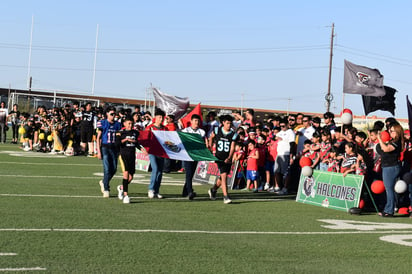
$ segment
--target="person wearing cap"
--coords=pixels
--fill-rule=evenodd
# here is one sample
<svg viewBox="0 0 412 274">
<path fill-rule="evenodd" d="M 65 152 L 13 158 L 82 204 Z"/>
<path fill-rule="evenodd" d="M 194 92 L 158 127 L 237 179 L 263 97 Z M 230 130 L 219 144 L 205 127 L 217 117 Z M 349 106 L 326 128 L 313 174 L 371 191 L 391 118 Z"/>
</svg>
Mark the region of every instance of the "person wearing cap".
<svg viewBox="0 0 412 274">
<path fill-rule="evenodd" d="M 289 120 L 285 119 L 280 122 L 281 131 L 276 135 L 276 140 L 278 140 L 277 155 L 274 166 L 275 182 L 276 187 L 280 188 L 280 185 L 284 187 L 276 193 L 278 194 L 287 194 L 288 192 L 287 186 L 288 180 L 286 180 L 288 175 L 290 165 L 293 161 L 293 147 L 295 147 L 295 134 L 293 130 L 288 126 L 288 121 Z"/>
</svg>

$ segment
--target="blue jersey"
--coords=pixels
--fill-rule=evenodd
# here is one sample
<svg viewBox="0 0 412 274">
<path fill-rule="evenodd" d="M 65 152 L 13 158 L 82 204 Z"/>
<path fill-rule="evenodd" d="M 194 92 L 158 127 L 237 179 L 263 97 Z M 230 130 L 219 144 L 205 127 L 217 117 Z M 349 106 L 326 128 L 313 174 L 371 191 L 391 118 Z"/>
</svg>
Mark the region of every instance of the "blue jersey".
<svg viewBox="0 0 412 274">
<path fill-rule="evenodd" d="M 116 132 L 120 130 L 122 125 L 118 122 L 114 121 L 113 123 L 109 123 L 105 118 L 104 120 L 102 120 L 97 123 L 97 127 L 102 133 L 101 137 L 103 146 L 105 144 L 115 144 L 116 140 Z"/>
</svg>

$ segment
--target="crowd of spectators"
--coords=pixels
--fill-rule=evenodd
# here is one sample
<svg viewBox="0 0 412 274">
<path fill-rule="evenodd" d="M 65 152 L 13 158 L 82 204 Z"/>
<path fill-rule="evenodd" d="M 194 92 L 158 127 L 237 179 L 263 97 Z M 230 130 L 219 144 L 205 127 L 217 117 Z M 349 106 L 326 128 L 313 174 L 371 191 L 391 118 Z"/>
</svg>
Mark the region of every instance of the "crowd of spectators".
<svg viewBox="0 0 412 274">
<path fill-rule="evenodd" d="M 232 113 L 233 119 L 232 126 L 238 135 L 233 161 L 240 161 L 238 173 L 234 188 L 256 191 L 268 191 L 283 195 L 296 192 L 300 175 L 300 167 L 299 162 L 303 157 L 311 159 L 311 167 L 322 171 L 339 172 L 345 176 L 349 174 L 365 175 L 365 181 L 369 186 L 375 180 L 382 179 L 382 169 L 385 165 L 382 156 L 393 148 L 400 150 L 395 162 L 400 165 L 399 178 L 404 174 L 410 172 L 412 151 L 409 130 L 404 130 L 395 118 L 388 118 L 384 121 L 376 121 L 371 129 L 360 129 L 349 124 L 337 125 L 334 120 L 334 113 L 325 112 L 321 118 L 301 113 L 279 116 L 273 115 L 261 122 L 255 118 L 253 109 L 247 109 L 243 115 L 237 112 Z M 11 143 L 20 144 L 25 151 L 32 151 L 56 153 L 65 153 L 69 155 L 85 155 L 93 157 L 97 151 L 94 145 L 97 121 L 103 119 L 103 107 L 94 107 L 89 103 L 82 105 L 76 102 L 66 105 L 62 108 L 47 109 L 41 105 L 33 114 L 20 112 L 17 104 L 9 112 L 3 101 L 0 107 L 1 142 L 6 142 L 6 133 L 11 130 Z M 153 122 L 150 112 L 143 113 L 137 105 L 134 109 L 118 109 L 114 120 L 120 121 L 127 116 L 132 116 L 134 129 L 143 130 Z M 220 126 L 218 115 L 213 110 L 204 117 L 203 128 L 206 133 L 206 139 L 210 136 L 215 128 Z M 169 160 L 164 163 L 163 172 L 182 171 L 180 162 Z M 181 126 L 172 115 L 167 115 L 164 124 L 169 130 L 180 130 Z M 381 132 L 389 132 L 391 139 L 382 141 Z M 246 181 L 248 171 L 252 171 L 257 176 Z M 402 199 L 396 197 L 396 204 L 405 203 Z M 383 201 L 380 209 L 383 210 Z M 396 134 L 390 135 L 395 130 Z"/>
</svg>

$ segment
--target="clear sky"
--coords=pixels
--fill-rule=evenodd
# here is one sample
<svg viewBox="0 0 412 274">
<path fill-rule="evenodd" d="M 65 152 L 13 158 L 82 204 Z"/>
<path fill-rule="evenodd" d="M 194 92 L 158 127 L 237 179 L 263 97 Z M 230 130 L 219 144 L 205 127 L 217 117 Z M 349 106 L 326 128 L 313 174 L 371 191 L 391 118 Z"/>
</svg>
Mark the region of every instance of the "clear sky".
<svg viewBox="0 0 412 274">
<path fill-rule="evenodd" d="M 329 51 L 332 22 L 335 23 L 335 36 L 331 92 L 335 96 L 330 110 L 338 114 L 342 108 L 343 64 L 345 59 L 357 64 L 379 69 L 384 76 L 384 84 L 397 89 L 396 117 L 407 118 L 406 96 L 412 89 L 412 73 L 411 1 L 321 1 L 219 0 L 197 1 L 193 0 L 113 1 L 25 1 L 1 1 L 0 36 L 0 87 L 25 89 L 27 85 L 29 50 L 32 16 L 34 20 L 31 62 L 31 75 L 33 79 L 32 89 L 62 90 L 91 93 L 97 25 L 99 25 L 94 95 L 144 99 L 147 90 L 151 84 L 164 92 L 182 97 L 189 97 L 192 103 L 240 106 L 246 107 L 307 112 L 324 112 L 328 81 Z M 352 109 L 355 115 L 364 115 L 361 95 L 345 95 L 345 107 Z M 390 117 L 390 112 L 374 112 L 380 117 Z"/>
</svg>

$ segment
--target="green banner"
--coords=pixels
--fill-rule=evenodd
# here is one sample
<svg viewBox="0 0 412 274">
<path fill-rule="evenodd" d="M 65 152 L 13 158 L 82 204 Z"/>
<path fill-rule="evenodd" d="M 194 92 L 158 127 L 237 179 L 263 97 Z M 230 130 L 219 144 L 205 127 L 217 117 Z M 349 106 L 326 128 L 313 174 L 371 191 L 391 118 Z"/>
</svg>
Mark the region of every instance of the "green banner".
<svg viewBox="0 0 412 274">
<path fill-rule="evenodd" d="M 353 207 L 358 207 L 364 178 L 360 175 L 349 174 L 344 177 L 341 173 L 327 172 L 315 170 L 312 176 L 308 177 L 301 175 L 299 185 L 296 201 L 307 204 L 315 205 L 338 210 L 347 211 Z"/>
</svg>

